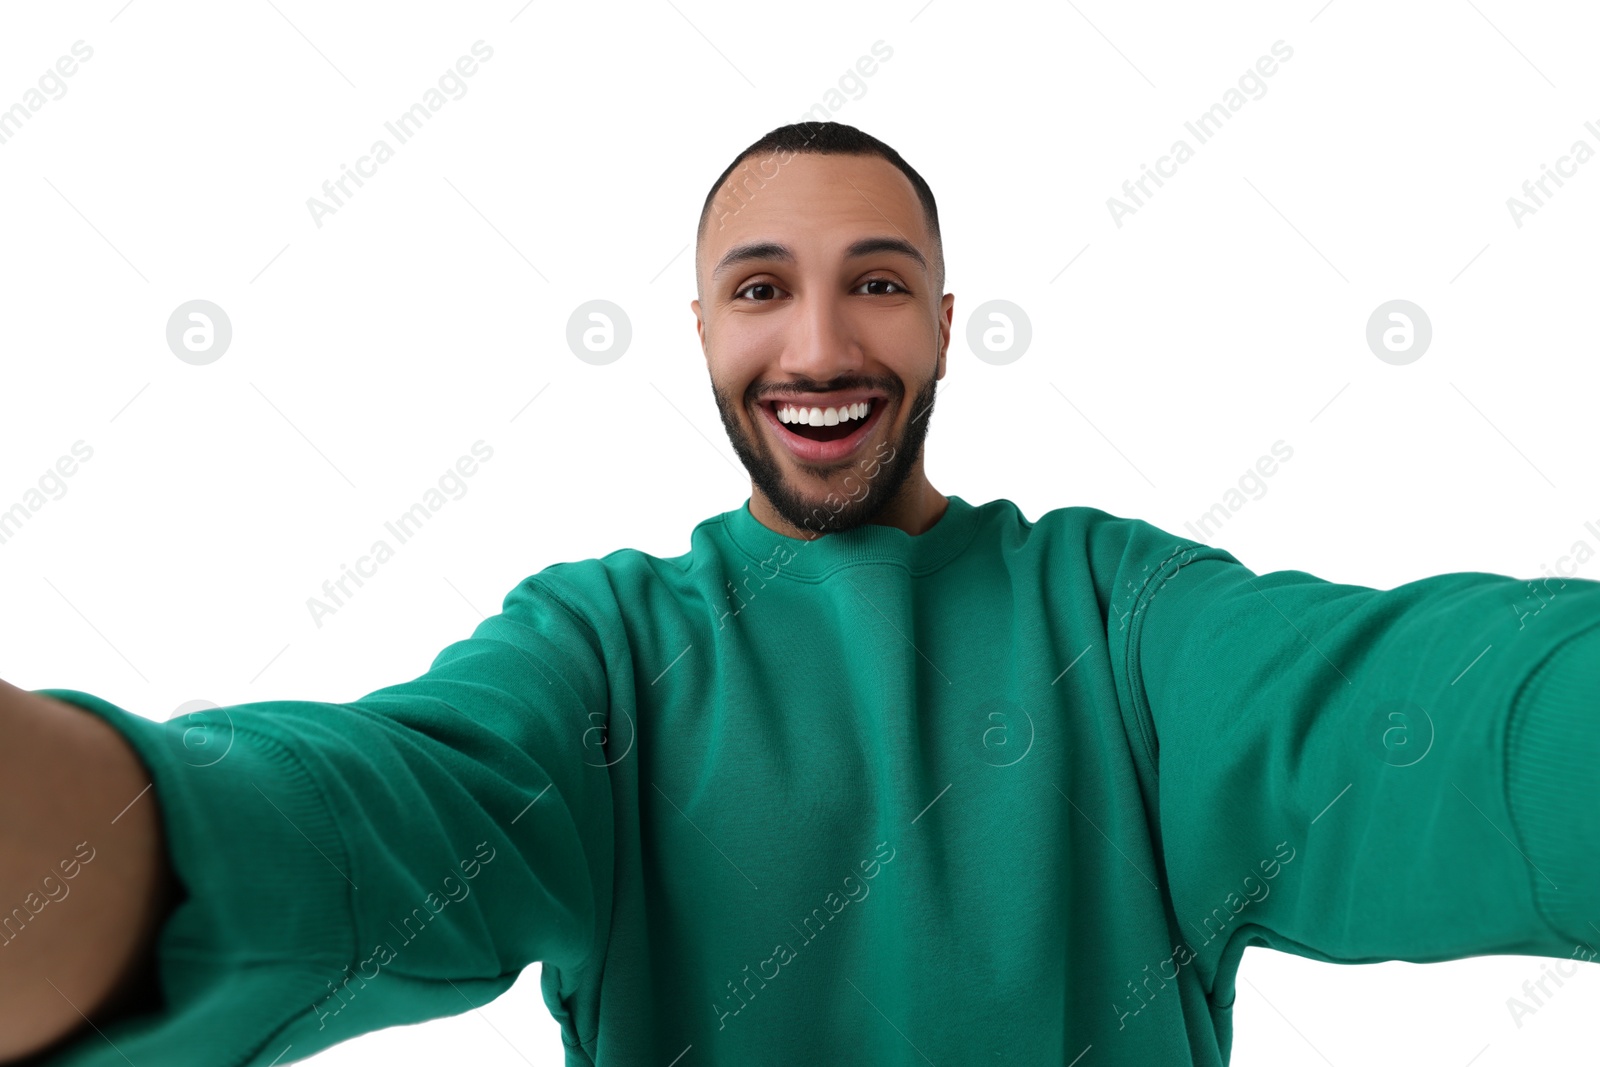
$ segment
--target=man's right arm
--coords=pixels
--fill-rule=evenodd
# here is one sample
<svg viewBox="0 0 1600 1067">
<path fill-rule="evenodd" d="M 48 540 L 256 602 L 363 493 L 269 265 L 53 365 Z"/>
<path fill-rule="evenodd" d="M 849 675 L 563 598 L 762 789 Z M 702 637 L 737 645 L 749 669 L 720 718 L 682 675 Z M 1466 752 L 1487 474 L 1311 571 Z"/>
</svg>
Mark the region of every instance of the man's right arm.
<svg viewBox="0 0 1600 1067">
<path fill-rule="evenodd" d="M 6 1005 L 0 1022 L 35 1011 L 51 1013 L 27 1038 L 46 1041 L 66 1024 L 66 1040 L 45 1052 L 37 1067 L 122 1067 L 127 1061 L 179 1067 L 281 1067 L 367 1031 L 460 1013 L 505 992 L 528 963 L 543 962 L 545 994 L 573 998 L 597 975 L 609 933 L 614 852 L 612 775 L 631 772 L 587 748 L 609 708 L 605 650 L 595 629 L 538 577 L 523 581 L 472 635 L 443 649 L 423 675 L 345 703 L 277 699 L 213 708 L 162 723 L 130 712 L 92 694 L 63 689 L 35 690 L 36 703 L 18 703 L 17 737 L 55 723 L 62 733 L 31 747 L 51 752 L 13 781 L 27 755 L 0 765 L 0 840 L 5 850 L 3 890 L 39 910 L 0 956 L 17 976 L 0 993 L 27 990 L 27 1008 Z M 93 1028 L 46 1004 L 37 987 L 65 1002 L 61 956 L 47 949 L 20 967 L 3 959 L 35 936 L 69 937 L 64 928 L 86 922 L 136 960 L 144 914 L 116 891 L 136 897 L 156 850 L 127 843 L 158 826 L 179 896 L 160 920 L 141 1007 L 113 992 Z M 86 844 L 67 898 L 46 903 L 36 857 L 73 861 L 78 843 Z M 73 978 L 84 999 L 66 1009 L 73 1014 L 120 981 L 105 955 Z M 148 774 L 98 731 L 119 733 Z M 59 824 L 58 840 L 36 831 L 46 809 Z"/>
<path fill-rule="evenodd" d="M 87 711 L 0 682 L 0 1062 L 8 1062 L 50 1046 L 142 993 L 154 936 L 174 894 L 156 803 L 145 767 L 114 727 Z"/>
</svg>

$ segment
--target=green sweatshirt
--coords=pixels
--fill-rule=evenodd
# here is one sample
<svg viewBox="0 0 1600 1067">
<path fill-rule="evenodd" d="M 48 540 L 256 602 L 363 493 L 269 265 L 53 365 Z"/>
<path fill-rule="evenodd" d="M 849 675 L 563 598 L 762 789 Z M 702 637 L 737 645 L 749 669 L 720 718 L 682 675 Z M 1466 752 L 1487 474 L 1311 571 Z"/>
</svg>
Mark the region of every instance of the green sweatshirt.
<svg viewBox="0 0 1600 1067">
<path fill-rule="evenodd" d="M 1496 952 L 1575 957 L 1599 924 L 1600 582 L 1451 572 L 1380 591 L 1286 570 L 1257 575 L 1228 552 L 1086 506 L 1054 510 L 1031 523 L 1006 499 L 975 507 L 953 496 L 945 515 L 921 536 L 878 525 L 805 541 L 767 530 L 744 506 L 698 524 L 686 555 L 660 559 L 632 549 L 547 567 L 512 589 L 499 613 L 441 652 L 424 675 L 344 704 L 287 699 L 236 705 L 162 724 L 76 690 L 44 689 L 115 724 L 149 765 L 176 872 L 187 891 L 158 941 L 163 1009 L 88 1033 L 46 1062 L 52 1067 L 284 1065 L 374 1029 L 461 1013 L 498 996 L 535 960 L 571 1065 L 940 1064 L 1226 1064 L 1239 956 L 1253 944 L 1330 962 L 1435 961 Z"/>
</svg>

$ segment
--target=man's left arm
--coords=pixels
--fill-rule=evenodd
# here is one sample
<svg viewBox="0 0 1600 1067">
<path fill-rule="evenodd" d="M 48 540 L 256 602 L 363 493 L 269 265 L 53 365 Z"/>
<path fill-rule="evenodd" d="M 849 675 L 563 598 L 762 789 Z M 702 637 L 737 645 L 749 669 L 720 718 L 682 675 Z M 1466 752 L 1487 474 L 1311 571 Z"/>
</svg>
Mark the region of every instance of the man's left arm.
<svg viewBox="0 0 1600 1067">
<path fill-rule="evenodd" d="M 1294 569 L 1259 574 L 1212 548 L 1210 558 L 1179 559 L 1142 590 L 1128 647 L 1134 702 L 1153 732 L 1163 856 L 1175 913 L 1218 1007 L 1231 1003 L 1233 975 L 1244 946 L 1256 943 L 1331 962 L 1434 961 L 1494 953 L 1589 957 L 1600 942 L 1600 582 L 1462 572 L 1431 576 L 1386 590 L 1337 584 Z"/>
</svg>

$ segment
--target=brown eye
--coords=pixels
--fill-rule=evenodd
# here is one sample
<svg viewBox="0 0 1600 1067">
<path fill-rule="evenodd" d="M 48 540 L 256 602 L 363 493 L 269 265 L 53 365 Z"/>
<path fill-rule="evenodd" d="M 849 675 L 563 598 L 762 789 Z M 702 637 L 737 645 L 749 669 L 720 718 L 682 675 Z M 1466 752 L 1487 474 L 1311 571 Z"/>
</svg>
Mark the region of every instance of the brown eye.
<svg viewBox="0 0 1600 1067">
<path fill-rule="evenodd" d="M 763 290 L 770 294 L 776 292 L 776 287 L 770 283 L 754 283 L 738 291 L 734 295 L 738 297 L 746 293 L 750 293 L 757 290 Z M 755 298 L 755 302 L 764 302 L 772 297 L 768 296 Z"/>
<path fill-rule="evenodd" d="M 891 279 L 885 278 L 874 278 L 862 283 L 863 287 L 872 285 L 889 286 L 893 288 L 895 292 L 891 293 L 880 291 L 868 295 L 894 295 L 907 292 L 907 290 L 897 282 Z"/>
</svg>

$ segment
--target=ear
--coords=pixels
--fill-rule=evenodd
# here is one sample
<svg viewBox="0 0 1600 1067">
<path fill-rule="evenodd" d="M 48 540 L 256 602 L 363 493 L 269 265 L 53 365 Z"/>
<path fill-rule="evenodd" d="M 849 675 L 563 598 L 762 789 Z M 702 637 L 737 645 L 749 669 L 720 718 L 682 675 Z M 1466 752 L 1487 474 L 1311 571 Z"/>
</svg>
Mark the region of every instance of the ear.
<svg viewBox="0 0 1600 1067">
<path fill-rule="evenodd" d="M 700 341 L 703 353 L 709 363 L 709 354 L 706 343 L 705 330 L 705 322 L 701 312 L 699 299 L 690 300 L 690 309 L 695 316 L 697 335 Z"/>
<path fill-rule="evenodd" d="M 942 380 L 946 372 L 946 359 L 952 328 L 954 295 L 946 292 L 941 299 L 939 319 L 940 340 L 936 380 Z"/>
</svg>

